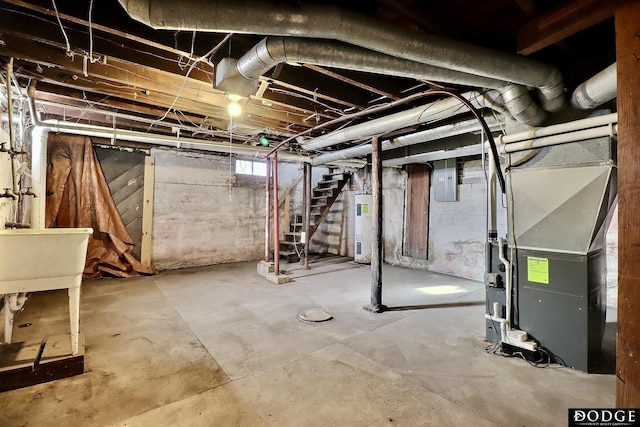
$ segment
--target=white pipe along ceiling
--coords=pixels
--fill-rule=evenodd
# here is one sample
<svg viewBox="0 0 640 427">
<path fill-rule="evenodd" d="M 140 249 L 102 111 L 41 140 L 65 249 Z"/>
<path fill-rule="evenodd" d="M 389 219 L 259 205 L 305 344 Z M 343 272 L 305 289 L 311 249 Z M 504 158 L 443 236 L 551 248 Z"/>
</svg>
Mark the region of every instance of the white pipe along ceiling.
<svg viewBox="0 0 640 427">
<path fill-rule="evenodd" d="M 28 90 L 28 102 L 32 121 L 35 126 L 45 128 L 51 131 L 105 138 L 112 138 L 161 146 L 189 149 L 189 148 L 213 152 L 230 153 L 262 158 L 271 151 L 265 147 L 257 147 L 246 145 L 231 145 L 227 143 L 190 138 L 166 136 L 135 131 L 104 127 L 80 123 L 71 123 L 58 120 L 40 120 L 36 107 L 35 88 L 32 84 Z M 292 153 L 282 152 L 279 156 L 284 160 L 295 162 L 310 162 L 310 157 Z"/>
</svg>

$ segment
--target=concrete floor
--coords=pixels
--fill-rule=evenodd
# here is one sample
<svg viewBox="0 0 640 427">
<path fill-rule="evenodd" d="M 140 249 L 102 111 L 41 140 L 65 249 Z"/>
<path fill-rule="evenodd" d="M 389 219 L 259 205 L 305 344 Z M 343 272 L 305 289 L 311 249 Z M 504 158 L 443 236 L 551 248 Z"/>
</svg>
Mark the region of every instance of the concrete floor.
<svg viewBox="0 0 640 427">
<path fill-rule="evenodd" d="M 615 402 L 615 376 L 591 375 L 557 366 L 537 370 L 522 360 L 485 354 L 483 288 L 482 283 L 385 265 L 383 302 L 394 310 L 377 315 L 361 309 L 369 301 L 369 268 L 337 257 L 314 261 L 311 271 L 301 270 L 297 264 L 286 267 L 296 281 L 276 286 L 255 273 L 256 263 L 231 264 L 162 273 L 155 277 L 93 281 L 83 284 L 81 328 L 86 337 L 86 373 L 80 376 L 0 394 L 0 426 L 249 426 L 432 426 L 566 426 L 568 407 L 612 407 Z M 14 338 L 19 341 L 68 332 L 65 292 L 35 293 L 16 319 L 16 325 L 31 323 L 31 327 L 15 328 Z M 319 307 L 336 317 L 327 323 L 303 323 L 295 317 L 301 310 Z"/>
</svg>

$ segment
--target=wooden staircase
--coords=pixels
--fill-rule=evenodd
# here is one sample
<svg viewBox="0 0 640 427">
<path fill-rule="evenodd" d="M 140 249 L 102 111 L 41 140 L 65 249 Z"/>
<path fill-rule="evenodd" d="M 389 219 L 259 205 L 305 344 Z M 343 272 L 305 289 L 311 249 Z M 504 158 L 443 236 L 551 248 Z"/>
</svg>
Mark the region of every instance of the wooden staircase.
<svg viewBox="0 0 640 427">
<path fill-rule="evenodd" d="M 323 179 L 319 181 L 317 186 L 312 189 L 311 200 L 311 223 L 309 229 L 309 241 L 331 209 L 331 207 L 350 178 L 350 174 L 346 172 L 333 172 L 323 175 Z M 295 213 L 290 221 L 290 230 L 284 233 L 284 240 L 280 240 L 280 258 L 284 258 L 288 262 L 295 262 L 300 260 L 304 250 L 304 242 L 302 241 L 303 221 L 302 215 Z"/>
</svg>

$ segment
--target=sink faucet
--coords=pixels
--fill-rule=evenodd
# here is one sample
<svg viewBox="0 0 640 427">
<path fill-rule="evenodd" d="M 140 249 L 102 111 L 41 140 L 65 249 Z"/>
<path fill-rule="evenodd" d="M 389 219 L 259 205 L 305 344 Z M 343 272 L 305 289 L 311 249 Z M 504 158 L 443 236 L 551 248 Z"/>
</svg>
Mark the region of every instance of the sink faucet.
<svg viewBox="0 0 640 427">
<path fill-rule="evenodd" d="M 14 194 L 10 193 L 10 189 L 8 188 L 4 188 L 4 193 L 0 194 L 0 198 L 11 198 L 15 200 L 16 198 L 16 196 Z"/>
<path fill-rule="evenodd" d="M 34 196 L 32 197 L 37 198 L 37 195 L 32 191 L 31 190 L 32 187 L 26 187 L 26 191 L 23 191 L 22 194 L 26 196 Z"/>
</svg>

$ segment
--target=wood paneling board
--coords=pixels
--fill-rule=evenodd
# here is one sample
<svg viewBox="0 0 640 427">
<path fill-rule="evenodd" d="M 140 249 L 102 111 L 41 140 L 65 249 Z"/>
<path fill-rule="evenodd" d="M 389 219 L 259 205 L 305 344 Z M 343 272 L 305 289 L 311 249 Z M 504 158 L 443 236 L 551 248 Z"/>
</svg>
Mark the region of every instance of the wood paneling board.
<svg viewBox="0 0 640 427">
<path fill-rule="evenodd" d="M 406 208 L 407 214 L 404 255 L 419 259 L 427 259 L 428 247 L 428 220 L 430 184 L 430 170 L 428 165 L 409 165 L 407 169 L 408 173 L 407 188 L 407 204 Z"/>
<path fill-rule="evenodd" d="M 142 238 L 143 195 L 144 179 L 144 167 L 145 157 L 144 153 L 115 150 L 103 148 L 95 148 L 111 193 L 123 221 L 135 245 L 133 254 L 138 260 L 140 256 L 140 249 Z"/>
</svg>

